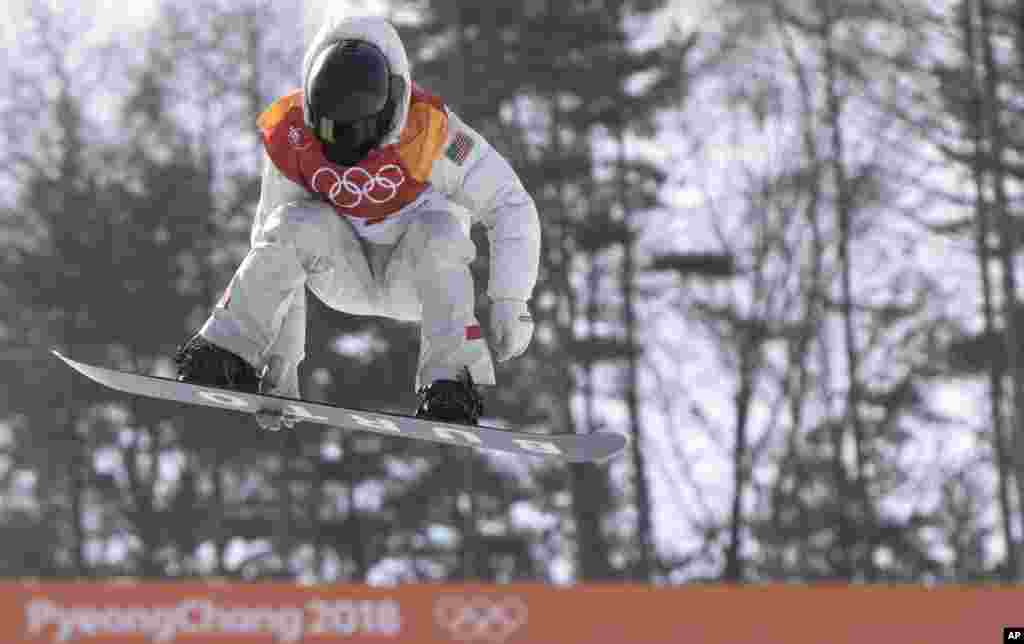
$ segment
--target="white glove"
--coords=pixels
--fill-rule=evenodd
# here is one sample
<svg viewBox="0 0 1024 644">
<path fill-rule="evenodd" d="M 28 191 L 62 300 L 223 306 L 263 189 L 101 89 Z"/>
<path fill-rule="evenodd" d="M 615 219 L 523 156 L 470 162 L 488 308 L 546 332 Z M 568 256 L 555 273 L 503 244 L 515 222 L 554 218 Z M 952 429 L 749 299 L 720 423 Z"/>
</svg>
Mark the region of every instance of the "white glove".
<svg viewBox="0 0 1024 644">
<path fill-rule="evenodd" d="M 296 399 L 300 398 L 298 383 L 298 361 L 287 364 L 281 356 L 272 355 L 262 373 L 259 389 L 259 393 Z M 262 409 L 256 413 L 256 420 L 262 429 L 270 431 L 279 431 L 282 426 L 289 429 L 293 428 L 297 420 L 291 416 L 283 414 L 280 410 Z"/>
<path fill-rule="evenodd" d="M 499 363 L 522 355 L 530 344 L 534 331 L 535 325 L 526 301 L 511 299 L 499 299 L 492 302 L 490 319 L 491 327 L 491 337 L 496 358 Z"/>
</svg>

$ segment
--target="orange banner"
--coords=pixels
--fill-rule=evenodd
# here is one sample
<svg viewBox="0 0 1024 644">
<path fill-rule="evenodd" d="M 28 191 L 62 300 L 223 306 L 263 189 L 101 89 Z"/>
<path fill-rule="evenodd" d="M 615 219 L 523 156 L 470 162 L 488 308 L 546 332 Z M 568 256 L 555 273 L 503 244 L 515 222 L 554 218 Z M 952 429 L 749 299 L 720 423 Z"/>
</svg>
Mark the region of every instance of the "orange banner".
<svg viewBox="0 0 1024 644">
<path fill-rule="evenodd" d="M 620 644 L 794 644 L 971 643 L 1002 642 L 1003 627 L 1024 625 L 1024 588 L 924 587 L 691 586 L 671 588 L 601 585 L 562 588 L 539 585 L 412 585 L 381 589 L 355 585 L 305 587 L 282 584 L 117 583 L 20 584 L 0 584 L 0 640 L 3 644 L 69 642 L 104 644 L 178 643 L 211 644 L 307 643 L 394 644 L 588 644 L 606 642 Z"/>
</svg>

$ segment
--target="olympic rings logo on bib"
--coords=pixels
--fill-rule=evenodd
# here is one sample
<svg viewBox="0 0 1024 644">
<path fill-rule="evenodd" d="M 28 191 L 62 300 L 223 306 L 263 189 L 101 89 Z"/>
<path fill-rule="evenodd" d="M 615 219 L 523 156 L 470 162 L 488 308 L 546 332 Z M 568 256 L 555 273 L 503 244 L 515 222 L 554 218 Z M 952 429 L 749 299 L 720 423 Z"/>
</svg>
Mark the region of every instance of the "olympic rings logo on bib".
<svg viewBox="0 0 1024 644">
<path fill-rule="evenodd" d="M 374 174 L 359 166 L 350 167 L 341 174 L 331 167 L 322 167 L 313 174 L 310 183 L 313 190 L 326 196 L 331 203 L 341 208 L 350 209 L 360 206 L 365 200 L 375 204 L 383 204 L 396 198 L 399 193 L 399 187 L 405 183 L 406 177 L 401 167 L 395 164 L 382 165 Z M 321 187 L 317 182 L 322 179 L 333 182 Z"/>
</svg>

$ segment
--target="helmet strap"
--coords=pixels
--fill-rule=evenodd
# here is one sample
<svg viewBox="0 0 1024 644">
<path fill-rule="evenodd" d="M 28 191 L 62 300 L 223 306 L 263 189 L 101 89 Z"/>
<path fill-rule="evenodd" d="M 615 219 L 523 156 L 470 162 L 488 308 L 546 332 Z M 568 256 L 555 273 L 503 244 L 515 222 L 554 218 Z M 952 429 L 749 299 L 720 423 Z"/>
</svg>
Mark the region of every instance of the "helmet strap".
<svg viewBox="0 0 1024 644">
<path fill-rule="evenodd" d="M 330 143 L 335 143 L 334 128 L 334 121 L 326 117 L 320 117 L 318 131 L 319 138 Z"/>
</svg>

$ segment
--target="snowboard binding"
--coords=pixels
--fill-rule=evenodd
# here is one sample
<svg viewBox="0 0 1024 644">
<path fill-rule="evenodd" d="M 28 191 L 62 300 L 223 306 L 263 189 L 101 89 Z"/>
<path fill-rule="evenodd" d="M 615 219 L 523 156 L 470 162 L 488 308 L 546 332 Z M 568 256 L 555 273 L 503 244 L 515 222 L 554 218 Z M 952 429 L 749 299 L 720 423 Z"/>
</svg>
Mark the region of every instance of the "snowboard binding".
<svg viewBox="0 0 1024 644">
<path fill-rule="evenodd" d="M 483 413 L 483 402 L 481 396 L 475 387 L 469 370 L 465 369 L 463 374 L 456 380 L 441 379 L 420 388 L 417 393 L 419 401 L 416 417 L 425 419 L 470 425 L 477 425 L 480 417 Z"/>
<path fill-rule="evenodd" d="M 261 377 L 254 368 L 237 355 L 212 343 L 196 334 L 178 349 L 174 357 L 174 362 L 178 369 L 178 381 L 207 386 L 222 387 L 252 393 L 259 393 Z"/>
</svg>

